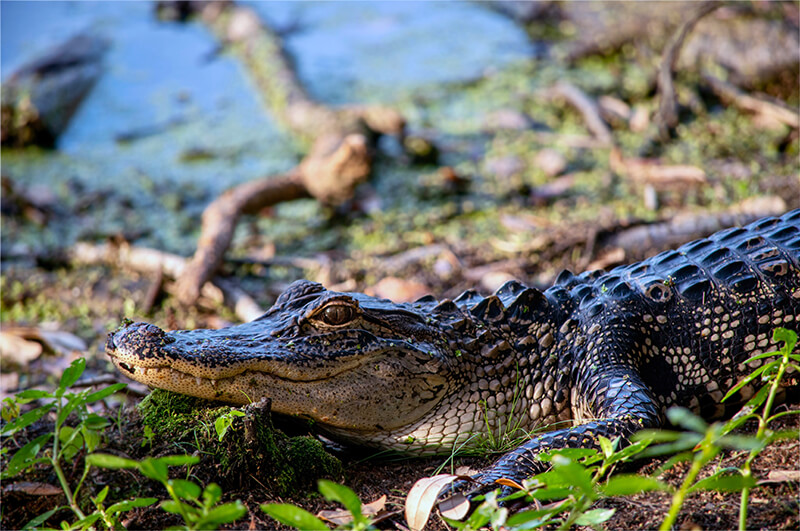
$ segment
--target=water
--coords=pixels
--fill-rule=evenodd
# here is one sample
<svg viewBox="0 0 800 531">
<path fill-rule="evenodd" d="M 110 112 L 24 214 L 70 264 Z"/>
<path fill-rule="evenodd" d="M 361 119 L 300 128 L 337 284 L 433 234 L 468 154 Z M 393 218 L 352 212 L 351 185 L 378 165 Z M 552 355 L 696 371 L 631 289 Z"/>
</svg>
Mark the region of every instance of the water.
<svg viewBox="0 0 800 531">
<path fill-rule="evenodd" d="M 114 43 L 106 57 L 106 70 L 59 139 L 56 151 L 3 149 L 3 173 L 19 183 L 51 186 L 68 204 L 70 191 L 63 181 L 79 182 L 87 191 L 108 191 L 127 200 L 145 214 L 130 221 L 115 220 L 119 210 L 97 206 L 89 212 L 101 226 L 140 223 L 156 235 L 148 243 L 175 249 L 190 249 L 196 235 L 197 222 L 189 233 L 170 227 L 170 211 L 156 195 L 166 190 L 199 189 L 195 205 L 190 203 L 184 212 L 196 219 L 205 203 L 223 190 L 241 182 L 293 168 L 301 155 L 292 140 L 275 124 L 238 61 L 218 49 L 218 43 L 202 25 L 158 22 L 151 2 L 1 2 L 0 7 L 2 75 L 7 77 L 16 67 L 83 30 L 102 34 Z M 474 3 L 432 2 L 276 2 L 251 5 L 278 30 L 294 25 L 299 29 L 286 35 L 285 44 L 311 94 L 325 103 L 373 102 L 391 104 L 399 95 L 425 91 L 436 84 L 468 81 L 531 54 L 528 37 L 509 20 Z M 57 242 L 79 236 L 77 231 L 50 239 Z M 188 162 L 188 152 L 199 152 L 208 155 Z M 118 142 L 119 135 L 134 135 L 132 142 Z M 3 238 L 22 236 L 10 236 L 4 227 Z"/>
</svg>

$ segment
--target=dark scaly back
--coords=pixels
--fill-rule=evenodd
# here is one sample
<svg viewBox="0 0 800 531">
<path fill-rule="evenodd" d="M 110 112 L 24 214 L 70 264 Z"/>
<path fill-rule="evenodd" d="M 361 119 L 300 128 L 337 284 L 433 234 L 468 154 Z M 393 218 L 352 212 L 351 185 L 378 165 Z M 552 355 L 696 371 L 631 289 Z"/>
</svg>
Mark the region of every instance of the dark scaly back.
<svg viewBox="0 0 800 531">
<path fill-rule="evenodd" d="M 746 368 L 741 362 L 753 355 L 773 349 L 772 332 L 779 325 L 796 331 L 800 311 L 800 209 L 778 218 L 767 218 L 745 227 L 728 229 L 635 264 L 616 268 L 609 272 L 591 272 L 576 276 L 562 274 L 557 283 L 569 291 L 569 297 L 577 302 L 576 315 L 579 320 L 611 329 L 627 328 L 634 335 L 632 352 L 616 352 L 614 362 L 628 356 L 663 408 L 675 404 L 688 406 L 710 417 L 725 414 L 719 399 L 745 374 L 759 365 L 758 361 Z M 754 391 L 746 387 L 738 401 L 732 400 L 730 406 L 734 407 Z"/>
</svg>

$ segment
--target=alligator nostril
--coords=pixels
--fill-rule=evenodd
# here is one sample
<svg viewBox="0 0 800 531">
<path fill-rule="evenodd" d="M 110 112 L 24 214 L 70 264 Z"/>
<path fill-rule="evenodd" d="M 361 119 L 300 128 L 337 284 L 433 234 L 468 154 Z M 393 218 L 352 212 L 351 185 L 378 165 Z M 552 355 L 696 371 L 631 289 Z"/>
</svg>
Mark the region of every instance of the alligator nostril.
<svg viewBox="0 0 800 531">
<path fill-rule="evenodd" d="M 115 332 L 112 332 L 107 335 L 107 338 L 105 347 L 107 351 L 115 351 L 117 347 L 114 341 Z"/>
</svg>

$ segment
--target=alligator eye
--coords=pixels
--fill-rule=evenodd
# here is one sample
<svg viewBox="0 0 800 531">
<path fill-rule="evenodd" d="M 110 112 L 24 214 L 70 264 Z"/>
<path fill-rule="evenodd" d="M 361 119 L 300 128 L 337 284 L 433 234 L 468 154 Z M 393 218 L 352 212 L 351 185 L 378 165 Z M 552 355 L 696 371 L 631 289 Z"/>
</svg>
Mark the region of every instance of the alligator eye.
<svg viewBox="0 0 800 531">
<path fill-rule="evenodd" d="M 352 307 L 340 304 L 329 306 L 323 310 L 320 316 L 322 321 L 329 325 L 334 326 L 342 325 L 347 323 L 354 319 L 356 314 L 355 310 Z"/>
</svg>

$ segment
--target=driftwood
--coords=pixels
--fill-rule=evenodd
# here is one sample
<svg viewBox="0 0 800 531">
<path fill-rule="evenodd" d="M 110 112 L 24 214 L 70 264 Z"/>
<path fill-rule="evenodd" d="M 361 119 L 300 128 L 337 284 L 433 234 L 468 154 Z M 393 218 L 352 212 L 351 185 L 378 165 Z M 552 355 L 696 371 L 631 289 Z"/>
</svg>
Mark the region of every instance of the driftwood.
<svg viewBox="0 0 800 531">
<path fill-rule="evenodd" d="M 763 115 L 794 128 L 800 127 L 800 114 L 797 109 L 793 109 L 781 102 L 758 97 L 747 94 L 734 85 L 707 73 L 703 73 L 703 79 L 720 99 L 743 110 Z"/>
<path fill-rule="evenodd" d="M 78 35 L 68 40 L 18 69 L 2 85 L 2 123 L 0 136 L 2 144 L 15 146 L 36 145 L 53 148 L 56 140 L 66 127 L 74 113 L 96 82 L 103 70 L 102 59 L 110 43 L 101 37 L 89 35 Z"/>
<path fill-rule="evenodd" d="M 597 237 L 597 247 L 606 249 L 621 248 L 628 254 L 632 252 L 646 253 L 653 250 L 661 250 L 675 247 L 692 240 L 705 237 L 715 232 L 728 227 L 745 225 L 766 216 L 782 215 L 787 209 L 786 202 L 779 197 L 769 196 L 746 200 L 724 211 L 711 214 L 707 212 L 693 213 L 680 213 L 667 220 L 649 224 L 639 225 L 613 232 L 606 232 Z"/>
<path fill-rule="evenodd" d="M 187 260 L 180 256 L 154 249 L 124 245 L 79 243 L 70 248 L 70 260 L 76 264 L 99 265 L 109 265 L 127 268 L 138 272 L 156 277 L 160 275 L 173 279 L 180 278 L 188 266 Z M 237 316 L 245 323 L 263 314 L 263 310 L 253 299 L 233 283 L 224 279 L 215 277 L 203 287 L 202 294 L 212 300 L 224 303 L 233 309 Z"/>
<path fill-rule="evenodd" d="M 596 103 L 577 87 L 564 81 L 560 81 L 547 91 L 551 97 L 558 97 L 562 98 L 576 109 L 582 116 L 587 128 L 602 144 L 607 146 L 613 144 L 613 138 L 610 129 L 601 116 L 600 111 Z"/>
<path fill-rule="evenodd" d="M 678 104 L 673 81 L 673 77 L 683 44 L 686 38 L 698 22 L 705 16 L 722 6 L 721 2 L 712 1 L 700 5 L 687 19 L 681 26 L 663 52 L 662 59 L 658 73 L 659 109 L 655 117 L 661 138 L 665 141 L 670 137 L 671 131 L 678 125 Z"/>
<path fill-rule="evenodd" d="M 624 158 L 618 148 L 613 148 L 609 156 L 609 166 L 616 173 L 623 176 L 636 183 L 651 186 L 658 190 L 673 189 L 698 188 L 707 184 L 706 173 L 701 168 L 690 165 L 675 165 L 663 164 L 657 159 L 635 158 Z"/>
<path fill-rule="evenodd" d="M 383 107 L 352 106 L 340 109 L 332 109 L 312 99 L 304 89 L 283 49 L 280 37 L 263 23 L 253 9 L 230 2 L 196 3 L 200 18 L 220 41 L 226 44 L 247 68 L 276 118 L 305 146 L 309 146 L 307 154 L 297 167 L 284 175 L 266 178 L 245 184 L 228 191 L 210 205 L 204 213 L 202 231 L 194 257 L 177 284 L 177 296 L 185 304 L 193 304 L 197 299 L 203 285 L 218 268 L 229 245 L 240 214 L 252 213 L 281 201 L 312 197 L 326 204 L 339 204 L 351 198 L 355 188 L 367 178 L 372 168 L 371 151 L 378 134 L 403 134 L 406 120 L 396 111 Z"/>
</svg>

